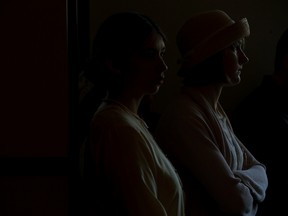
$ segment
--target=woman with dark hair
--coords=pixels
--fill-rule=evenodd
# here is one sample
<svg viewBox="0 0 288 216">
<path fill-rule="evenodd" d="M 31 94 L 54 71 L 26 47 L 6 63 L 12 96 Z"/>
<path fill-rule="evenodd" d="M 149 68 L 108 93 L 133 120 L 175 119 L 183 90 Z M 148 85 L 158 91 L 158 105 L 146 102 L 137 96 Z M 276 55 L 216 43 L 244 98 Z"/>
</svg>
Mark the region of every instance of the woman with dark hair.
<svg viewBox="0 0 288 216">
<path fill-rule="evenodd" d="M 195 14 L 181 27 L 177 35 L 177 43 L 181 56 L 181 64 L 178 74 L 182 79 L 183 83 L 180 94 L 162 116 L 156 129 L 156 140 L 174 164 L 183 182 L 183 186 L 186 196 L 186 215 L 196 216 L 217 215 L 242 215 L 256 216 L 258 204 L 264 200 L 268 183 L 265 166 L 256 159 L 235 135 L 226 114 L 219 101 L 223 87 L 234 86 L 240 82 L 240 76 L 243 66 L 248 60 L 243 48 L 245 39 L 250 34 L 248 22 L 246 18 L 234 21 L 224 12 L 220 10 L 213 10 Z"/>
<path fill-rule="evenodd" d="M 91 121 L 89 134 L 84 151 L 84 170 L 83 174 L 89 199 L 88 205 L 90 209 L 86 210 L 93 215 L 101 215 L 162 216 L 184 216 L 184 207 L 183 194 L 180 180 L 173 166 L 160 149 L 151 134 L 145 122 L 138 114 L 139 106 L 144 96 L 156 94 L 163 83 L 167 66 L 163 58 L 165 51 L 165 36 L 156 24 L 146 16 L 135 12 L 124 12 L 115 14 L 107 18 L 100 27 L 94 39 L 92 57 L 88 68 L 85 72 L 87 77 L 97 88 L 101 88 L 105 94 Z"/>
</svg>

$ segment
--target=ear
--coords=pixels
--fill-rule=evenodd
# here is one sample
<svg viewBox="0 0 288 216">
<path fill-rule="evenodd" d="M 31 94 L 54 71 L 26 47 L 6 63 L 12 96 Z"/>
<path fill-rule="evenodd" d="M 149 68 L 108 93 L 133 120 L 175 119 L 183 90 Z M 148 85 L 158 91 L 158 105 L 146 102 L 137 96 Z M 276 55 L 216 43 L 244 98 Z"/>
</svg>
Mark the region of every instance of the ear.
<svg viewBox="0 0 288 216">
<path fill-rule="evenodd" d="M 118 67 L 117 66 L 115 63 L 112 59 L 106 59 L 105 63 L 107 67 L 113 76 L 114 75 L 119 75 L 120 73 L 120 68 Z"/>
</svg>

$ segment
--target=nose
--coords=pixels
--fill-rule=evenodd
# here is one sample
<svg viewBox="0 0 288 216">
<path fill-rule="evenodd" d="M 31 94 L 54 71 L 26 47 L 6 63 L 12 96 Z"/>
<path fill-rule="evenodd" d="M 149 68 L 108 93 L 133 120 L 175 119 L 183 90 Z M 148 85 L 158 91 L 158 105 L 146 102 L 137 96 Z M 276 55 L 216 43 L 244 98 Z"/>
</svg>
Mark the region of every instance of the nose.
<svg viewBox="0 0 288 216">
<path fill-rule="evenodd" d="M 249 58 L 247 56 L 242 49 L 240 52 L 239 59 L 239 63 L 242 65 L 248 62 L 249 62 Z"/>
<path fill-rule="evenodd" d="M 165 61 L 161 56 L 160 59 L 159 68 L 160 72 L 163 72 L 168 70 L 168 67 Z"/>
</svg>

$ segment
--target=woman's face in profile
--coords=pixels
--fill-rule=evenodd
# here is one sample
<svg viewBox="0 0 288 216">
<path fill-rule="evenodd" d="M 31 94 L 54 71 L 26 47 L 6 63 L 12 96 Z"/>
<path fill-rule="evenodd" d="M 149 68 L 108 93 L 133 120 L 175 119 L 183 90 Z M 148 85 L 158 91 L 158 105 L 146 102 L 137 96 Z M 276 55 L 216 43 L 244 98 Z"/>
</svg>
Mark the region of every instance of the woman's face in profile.
<svg viewBox="0 0 288 216">
<path fill-rule="evenodd" d="M 249 61 L 249 60 L 243 50 L 243 40 L 241 40 L 235 42 L 228 47 L 224 50 L 224 57 L 223 61 L 224 65 L 224 72 L 226 79 L 226 84 L 231 85 L 235 85 L 241 82 L 241 74 L 243 67 L 243 65 Z"/>
<path fill-rule="evenodd" d="M 153 94 L 157 93 L 160 87 L 164 82 L 165 72 L 168 68 L 164 60 L 164 55 L 166 50 L 165 43 L 161 35 L 154 31 L 147 37 L 147 38 L 139 49 L 135 50 L 128 60 L 128 64 L 126 69 L 129 75 L 125 78 L 127 78 L 127 85 L 132 89 L 130 90 L 142 95 Z"/>
</svg>

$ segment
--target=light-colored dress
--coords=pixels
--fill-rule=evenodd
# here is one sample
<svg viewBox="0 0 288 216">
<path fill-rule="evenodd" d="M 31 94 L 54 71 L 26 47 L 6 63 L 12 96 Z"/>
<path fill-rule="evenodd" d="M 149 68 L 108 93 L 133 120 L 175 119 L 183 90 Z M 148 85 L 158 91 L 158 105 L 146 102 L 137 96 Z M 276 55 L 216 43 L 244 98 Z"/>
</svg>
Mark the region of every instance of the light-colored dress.
<svg viewBox="0 0 288 216">
<path fill-rule="evenodd" d="M 196 89 L 183 87 L 182 91 L 175 101 L 173 101 L 162 116 L 156 129 L 156 139 L 158 143 L 174 164 L 178 171 L 183 183 L 183 187 L 187 197 L 186 210 L 187 208 L 187 215 L 195 216 L 202 215 L 244 215 L 255 216 L 258 204 L 264 200 L 268 182 L 265 166 L 254 158 L 253 156 L 237 138 L 233 131 L 228 118 L 220 104 L 218 104 L 219 112 L 215 112 L 202 93 Z"/>
<path fill-rule="evenodd" d="M 95 166 L 89 171 L 101 178 L 105 179 L 103 187 L 106 187 L 105 194 L 108 198 L 110 208 L 102 215 L 111 215 L 152 216 L 184 216 L 184 197 L 181 182 L 173 166 L 157 145 L 154 139 L 148 130 L 147 126 L 143 120 L 123 105 L 113 101 L 104 101 L 95 114 L 91 125 L 90 140 L 90 144 L 92 155 L 92 161 Z M 113 213 L 107 213 L 111 211 L 111 208 Z"/>
</svg>

